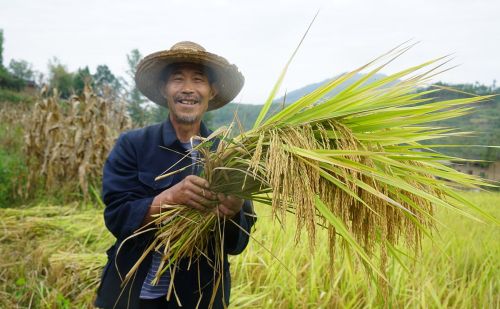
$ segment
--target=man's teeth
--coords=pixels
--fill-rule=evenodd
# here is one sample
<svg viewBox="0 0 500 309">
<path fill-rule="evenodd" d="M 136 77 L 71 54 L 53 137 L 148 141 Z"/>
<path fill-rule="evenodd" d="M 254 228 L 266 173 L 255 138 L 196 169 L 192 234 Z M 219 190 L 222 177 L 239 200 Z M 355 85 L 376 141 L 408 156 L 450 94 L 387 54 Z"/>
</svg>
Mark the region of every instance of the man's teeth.
<svg viewBox="0 0 500 309">
<path fill-rule="evenodd" d="M 192 100 L 180 100 L 179 102 L 182 104 L 192 105 L 196 104 L 196 101 Z"/>
</svg>

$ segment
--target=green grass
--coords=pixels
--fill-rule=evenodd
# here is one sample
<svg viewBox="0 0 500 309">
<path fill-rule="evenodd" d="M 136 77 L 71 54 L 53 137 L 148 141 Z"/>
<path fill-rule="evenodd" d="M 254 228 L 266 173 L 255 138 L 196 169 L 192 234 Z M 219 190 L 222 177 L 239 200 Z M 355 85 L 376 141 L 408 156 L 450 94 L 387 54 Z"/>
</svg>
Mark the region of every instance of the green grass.
<svg viewBox="0 0 500 309">
<path fill-rule="evenodd" d="M 29 110 L 28 104 L 19 104 L 15 102 L 2 102 L 2 93 L 10 90 L 0 89 L 0 208 L 5 207 L 10 207 L 21 204 L 24 200 L 26 191 L 25 187 L 28 170 L 26 166 L 26 159 L 24 151 L 25 142 L 23 118 Z"/>
<path fill-rule="evenodd" d="M 105 250 L 113 241 L 112 236 L 106 230 L 102 221 L 102 210 L 91 208 L 83 208 L 76 205 L 55 206 L 41 204 L 35 207 L 0 209 L 1 226 L 0 239 L 0 308 L 30 307 L 37 308 L 86 308 L 91 306 L 101 269 L 105 262 Z M 332 273 L 326 248 L 318 245 L 313 256 L 305 237 L 296 245 L 293 234 L 280 228 L 277 223 L 272 223 L 269 212 L 262 206 L 257 205 L 258 220 L 254 237 L 268 249 L 263 248 L 253 240 L 243 254 L 231 258 L 231 265 L 233 287 L 231 295 L 232 308 L 354 308 L 381 307 L 383 299 L 361 269 L 355 269 L 348 260 L 337 259 Z M 397 263 L 389 261 L 388 276 L 390 283 L 385 301 L 392 308 L 500 308 L 500 246 L 498 240 L 500 228 L 491 224 L 479 223 L 446 211 L 438 211 L 438 218 L 446 225 L 434 233 L 436 244 L 424 241 L 422 254 L 415 262 L 406 257 L 401 257 L 410 270 L 406 271 Z M 500 193 L 466 193 L 465 195 L 494 216 L 500 217 Z M 319 234 L 319 240 L 326 240 L 325 235 Z"/>
<path fill-rule="evenodd" d="M 23 150 L 24 136 L 23 127 L 20 125 L 11 125 L 17 115 L 18 123 L 23 115 L 19 113 L 10 119 L 6 119 L 5 115 L 0 115 L 0 208 L 11 206 L 17 202 L 22 194 L 21 190 L 26 178 L 27 172 Z M 0 114 L 10 110 L 0 107 Z"/>
<path fill-rule="evenodd" d="M 25 92 L 12 90 L 3 88 L 0 88 L 0 103 L 6 103 L 15 105 L 15 104 L 19 105 L 20 104 L 29 104 L 33 103 L 34 99 L 34 95 Z"/>
</svg>

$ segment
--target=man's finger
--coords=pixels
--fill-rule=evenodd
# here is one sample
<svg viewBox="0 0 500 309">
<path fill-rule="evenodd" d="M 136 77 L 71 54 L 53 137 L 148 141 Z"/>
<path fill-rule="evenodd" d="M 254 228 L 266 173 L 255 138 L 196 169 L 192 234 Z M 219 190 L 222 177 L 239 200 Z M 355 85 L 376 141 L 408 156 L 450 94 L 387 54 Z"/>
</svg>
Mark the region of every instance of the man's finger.
<svg viewBox="0 0 500 309">
<path fill-rule="evenodd" d="M 219 213 L 226 217 L 232 217 L 236 214 L 235 213 L 232 209 L 226 207 L 225 205 L 221 204 L 218 207 Z"/>
<path fill-rule="evenodd" d="M 201 211 L 207 211 L 207 207 L 206 207 L 198 202 L 194 200 L 189 200 L 187 204 L 191 207 Z"/>
<path fill-rule="evenodd" d="M 205 208 L 211 208 L 215 207 L 215 203 L 212 201 L 205 198 L 204 197 L 194 193 L 190 193 L 190 199 L 198 203 L 204 207 Z"/>
<path fill-rule="evenodd" d="M 216 196 L 214 192 L 210 191 L 210 190 L 203 187 L 193 185 L 192 189 L 190 190 L 196 194 L 209 200 L 216 200 Z"/>
<path fill-rule="evenodd" d="M 223 202 L 225 201 L 226 197 L 227 196 L 223 193 L 217 193 L 217 197 L 218 201 Z"/>
<path fill-rule="evenodd" d="M 194 175 L 190 175 L 186 177 L 186 180 L 188 180 L 192 183 L 197 186 L 205 189 L 209 189 L 209 182 L 205 179 Z"/>
<path fill-rule="evenodd" d="M 198 195 L 210 200 L 216 200 L 216 196 L 214 192 L 209 189 L 208 183 L 209 182 L 204 179 L 196 176 L 191 175 L 192 177 L 186 183 L 186 189 Z"/>
</svg>

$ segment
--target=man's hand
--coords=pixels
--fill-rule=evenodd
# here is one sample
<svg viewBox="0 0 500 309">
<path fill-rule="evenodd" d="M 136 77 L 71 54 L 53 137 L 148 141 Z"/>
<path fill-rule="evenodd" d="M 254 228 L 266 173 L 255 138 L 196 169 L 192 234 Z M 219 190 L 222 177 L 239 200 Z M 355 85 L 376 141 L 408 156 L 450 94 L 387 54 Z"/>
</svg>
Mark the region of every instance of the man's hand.
<svg viewBox="0 0 500 309">
<path fill-rule="evenodd" d="M 218 204 L 216 209 L 212 210 L 220 215 L 218 216 L 220 217 L 233 218 L 241 209 L 245 200 L 238 198 L 234 196 L 226 196 L 226 195 L 222 193 L 218 193 L 217 196 L 218 201 L 219 199 L 219 204 Z"/>
<path fill-rule="evenodd" d="M 209 190 L 209 185 L 208 181 L 200 177 L 193 175 L 189 175 L 180 182 L 173 186 L 165 190 L 155 197 L 142 223 L 142 226 L 148 224 L 153 220 L 153 216 L 159 214 L 161 209 L 161 205 L 165 204 L 174 205 L 184 205 L 202 211 L 209 211 L 214 209 L 217 205 L 217 198 L 215 193 Z"/>
<path fill-rule="evenodd" d="M 212 209 L 217 205 L 216 194 L 210 190 L 208 181 L 200 177 L 193 175 L 189 175 L 180 182 L 157 195 L 153 201 L 152 206 L 159 206 L 163 204 L 178 205 L 183 205 L 203 211 L 207 211 Z"/>
<path fill-rule="evenodd" d="M 165 190 L 155 197 L 142 224 L 145 225 L 152 221 L 152 216 L 160 213 L 161 204 L 180 205 L 184 205 L 202 211 L 212 211 L 222 217 L 232 218 L 240 211 L 244 202 L 243 200 L 233 196 L 227 196 L 221 193 L 216 194 L 210 190 L 208 181 L 200 177 L 193 175 L 189 175 L 180 182 L 173 186 Z"/>
</svg>

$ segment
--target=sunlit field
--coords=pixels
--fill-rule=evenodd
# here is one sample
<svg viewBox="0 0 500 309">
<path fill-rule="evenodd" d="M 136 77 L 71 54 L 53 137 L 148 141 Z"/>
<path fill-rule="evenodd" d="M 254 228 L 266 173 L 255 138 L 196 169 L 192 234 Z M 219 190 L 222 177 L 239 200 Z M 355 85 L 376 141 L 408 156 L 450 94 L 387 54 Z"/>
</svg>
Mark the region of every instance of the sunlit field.
<svg viewBox="0 0 500 309">
<path fill-rule="evenodd" d="M 297 244 L 290 224 L 286 224 L 284 229 L 277 223 L 272 222 L 269 211 L 258 204 L 256 210 L 259 216 L 253 240 L 242 255 L 231 258 L 232 283 L 231 308 L 359 308 L 387 306 L 397 308 L 500 308 L 500 246 L 499 237 L 500 227 L 475 221 L 446 211 L 438 211 L 438 219 L 442 222 L 433 233 L 434 241 L 425 240 L 421 256 L 414 260 L 400 253 L 400 263 L 389 259 L 387 272 L 388 282 L 386 292 L 376 290 L 374 283 L 356 262 L 342 258 L 342 248 L 339 243 L 334 267 L 330 267 L 325 235 L 318 235 L 319 239 L 324 239 L 325 247 L 318 245 L 313 252 L 304 236 Z M 105 262 L 105 250 L 113 241 L 112 237 L 106 230 L 102 221 L 102 211 L 75 205 L 42 205 L 21 209 L 0 209 L 1 226 L 0 269 L 0 308 L 68 308 L 91 307 L 101 268 Z M 500 193 L 464 193 L 482 208 L 500 218 Z"/>
<path fill-rule="evenodd" d="M 233 306 L 240 308 L 254 307 L 263 308 L 359 308 L 383 306 L 383 300 L 392 308 L 500 308 L 500 246 L 499 237 L 500 227 L 474 221 L 446 211 L 439 211 L 438 218 L 442 224 L 433 234 L 434 244 L 429 239 L 424 242 L 421 256 L 415 260 L 401 257 L 401 261 L 407 270 L 394 260 L 389 262 L 388 276 L 389 284 L 386 294 L 377 291 L 362 269 L 352 267 L 348 260 L 339 258 L 335 262 L 333 272 L 329 269 L 329 258 L 326 250 L 320 247 L 316 248 L 316 255 L 312 254 L 305 238 L 295 245 L 293 232 L 280 229 L 279 224 L 269 221 L 270 213 L 265 209 L 257 208 L 259 219 L 255 236 L 272 254 L 254 241 L 244 253 L 232 260 L 233 283 L 236 287 L 232 293 Z M 488 212 L 500 218 L 500 193 L 467 193 L 466 195 Z M 280 260 L 288 269 L 281 265 Z"/>
</svg>

